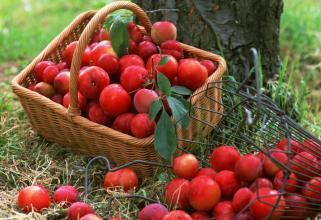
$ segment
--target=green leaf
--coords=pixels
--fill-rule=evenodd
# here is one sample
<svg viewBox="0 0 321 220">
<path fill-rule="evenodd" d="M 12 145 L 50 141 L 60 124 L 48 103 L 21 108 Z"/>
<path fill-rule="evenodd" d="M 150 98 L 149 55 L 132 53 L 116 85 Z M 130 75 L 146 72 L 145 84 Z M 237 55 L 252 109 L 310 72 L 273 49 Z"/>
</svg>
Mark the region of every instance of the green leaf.
<svg viewBox="0 0 321 220">
<path fill-rule="evenodd" d="M 119 57 L 125 54 L 126 53 L 129 46 L 129 35 L 127 29 L 127 23 L 126 23 L 119 17 L 117 17 L 114 22 L 111 28 L 110 33 L 110 39 L 112 47 L 116 53 Z"/>
<path fill-rule="evenodd" d="M 129 22 L 133 22 L 134 18 L 133 16 L 125 16 L 124 18 L 123 16 L 123 21 L 128 24 Z"/>
<path fill-rule="evenodd" d="M 155 149 L 159 154 L 160 156 L 169 162 L 172 163 L 172 156 L 176 150 L 177 142 L 176 131 L 175 127 L 166 111 L 162 111 L 161 117 L 160 118 L 156 126 L 155 135 L 154 145 Z"/>
<path fill-rule="evenodd" d="M 192 115 L 195 114 L 195 110 L 191 104 L 190 101 L 187 100 L 181 96 L 179 97 L 178 98 L 188 111 L 190 115 L 191 113 Z"/>
<path fill-rule="evenodd" d="M 167 97 L 167 100 L 172 112 L 174 117 L 176 121 L 182 128 L 186 128 L 188 125 L 189 121 L 189 117 L 185 117 L 189 115 L 189 109 L 178 99 L 174 97 Z"/>
<path fill-rule="evenodd" d="M 104 23 L 103 27 L 108 31 L 110 30 L 110 28 L 114 21 L 116 16 L 117 16 L 116 14 L 112 14 L 110 15 L 109 15 Z"/>
<path fill-rule="evenodd" d="M 181 125 L 183 129 L 186 129 L 188 127 L 190 118 L 190 115 L 195 115 L 195 110 L 189 101 L 184 98 L 185 97 L 180 96 L 178 97 L 177 97 L 185 107 L 187 110 L 188 112 L 189 113 L 185 115 L 181 120 Z"/>
<path fill-rule="evenodd" d="M 159 98 L 158 100 L 155 100 L 153 101 L 149 110 L 149 116 L 151 120 L 154 120 L 159 112 L 162 108 L 162 102 Z"/>
<path fill-rule="evenodd" d="M 110 31 L 110 28 L 115 20 L 120 19 L 125 23 L 127 24 L 132 21 L 133 21 L 134 17 L 133 14 L 134 13 L 129 10 L 123 9 L 122 10 L 118 10 L 114 12 L 109 15 L 108 16 L 106 20 L 103 25 L 103 26 L 106 30 Z M 101 7 L 96 7 L 99 8 Z"/>
<path fill-rule="evenodd" d="M 160 72 L 158 72 L 157 75 L 157 84 L 158 88 L 162 91 L 165 96 L 170 96 L 171 92 L 171 86 L 170 82 L 166 76 Z"/>
<path fill-rule="evenodd" d="M 184 95 L 191 95 L 192 93 L 192 91 L 185 87 L 181 86 L 173 86 L 172 88 L 171 86 L 171 91 L 177 94 Z"/>
<path fill-rule="evenodd" d="M 169 59 L 169 57 L 168 56 L 164 56 L 159 60 L 158 65 L 159 66 L 164 65 L 168 63 Z"/>
<path fill-rule="evenodd" d="M 189 114 L 185 114 L 180 120 L 179 122 L 180 126 L 184 129 L 182 130 L 186 130 L 189 124 L 190 120 Z"/>
</svg>

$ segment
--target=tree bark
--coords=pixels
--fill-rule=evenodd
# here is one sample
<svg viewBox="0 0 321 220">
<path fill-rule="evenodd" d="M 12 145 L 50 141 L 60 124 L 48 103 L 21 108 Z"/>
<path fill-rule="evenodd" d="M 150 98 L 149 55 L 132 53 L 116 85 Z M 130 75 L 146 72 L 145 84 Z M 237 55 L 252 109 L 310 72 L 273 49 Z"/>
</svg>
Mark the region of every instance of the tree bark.
<svg viewBox="0 0 321 220">
<path fill-rule="evenodd" d="M 178 40 L 191 45 L 223 55 L 229 65 L 229 73 L 233 75 L 239 80 L 243 80 L 247 75 L 252 64 L 252 56 L 250 50 L 251 46 L 257 48 L 261 55 L 263 72 L 265 81 L 273 77 L 278 74 L 280 65 L 279 52 L 279 35 L 280 19 L 283 8 L 283 0 L 156 0 L 135 0 L 141 7 L 148 11 L 152 11 L 156 9 L 176 9 L 179 11 L 160 11 L 150 12 L 149 15 L 152 21 L 165 20 L 169 20 L 173 22 L 177 25 L 178 33 Z"/>
</svg>

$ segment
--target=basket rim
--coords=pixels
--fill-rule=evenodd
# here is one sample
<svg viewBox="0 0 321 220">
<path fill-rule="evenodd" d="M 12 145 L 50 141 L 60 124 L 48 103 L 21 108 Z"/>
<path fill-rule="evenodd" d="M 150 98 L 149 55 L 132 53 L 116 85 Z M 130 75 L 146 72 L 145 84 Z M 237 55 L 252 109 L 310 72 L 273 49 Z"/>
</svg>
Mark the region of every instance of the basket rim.
<svg viewBox="0 0 321 220">
<path fill-rule="evenodd" d="M 50 99 L 45 97 L 22 86 L 23 81 L 30 75 L 31 75 L 35 65 L 39 62 L 45 60 L 63 41 L 83 20 L 95 16 L 96 11 L 91 10 L 82 13 L 75 18 L 61 33 L 56 36 L 40 54 L 33 59 L 31 63 L 24 68 L 21 72 L 17 74 L 12 81 L 12 88 L 14 92 L 19 98 L 23 97 L 33 101 L 34 103 L 38 103 L 46 106 L 52 110 L 70 121 L 79 125 L 86 129 L 117 139 L 121 141 L 141 147 L 144 147 L 152 145 L 154 140 L 154 135 L 144 138 L 137 138 L 130 135 L 119 132 L 107 126 L 95 123 L 80 115 L 72 115 L 68 113 L 68 109 Z M 226 69 L 226 63 L 222 56 L 200 49 L 199 49 L 189 45 L 181 43 L 183 50 L 194 55 L 217 62 L 218 64 L 218 69 L 209 77 L 207 79 L 203 86 L 194 91 L 193 94 L 199 94 L 206 89 L 208 83 L 215 81 L 220 81 Z M 191 102 L 193 103 L 197 101 L 199 97 L 194 97 Z"/>
</svg>

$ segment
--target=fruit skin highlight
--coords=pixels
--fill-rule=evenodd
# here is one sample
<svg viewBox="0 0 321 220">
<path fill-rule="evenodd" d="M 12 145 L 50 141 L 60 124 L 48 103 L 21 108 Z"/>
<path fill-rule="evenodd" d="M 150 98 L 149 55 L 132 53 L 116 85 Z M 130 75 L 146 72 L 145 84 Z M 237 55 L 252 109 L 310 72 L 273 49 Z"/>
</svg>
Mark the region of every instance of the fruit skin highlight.
<svg viewBox="0 0 321 220">
<path fill-rule="evenodd" d="M 252 199 L 250 200 L 254 201 L 250 206 L 249 208 L 252 215 L 257 219 L 263 219 L 268 216 L 269 216 L 273 208 L 276 204 L 278 200 L 279 195 L 280 196 L 278 191 L 268 188 L 260 188 L 259 190 L 252 195 Z M 282 216 L 285 209 L 285 200 L 283 196 L 281 196 L 276 208 L 272 214 L 271 213 L 271 217 L 276 219 L 281 217 Z"/>
<path fill-rule="evenodd" d="M 34 88 L 34 91 L 46 97 L 51 99 L 55 94 L 55 92 L 54 88 L 51 84 L 44 82 L 40 82 L 36 84 Z"/>
<path fill-rule="evenodd" d="M 190 182 L 189 195 L 189 201 L 191 205 L 195 210 L 200 211 L 208 211 L 212 209 L 219 202 L 221 198 L 221 190 L 218 184 L 212 178 L 205 176 L 197 176 Z"/>
<path fill-rule="evenodd" d="M 210 218 L 210 216 L 205 212 L 199 212 L 197 211 L 193 213 L 192 212 L 191 216 L 193 220 L 206 220 Z"/>
<path fill-rule="evenodd" d="M 241 157 L 239 153 L 234 147 L 228 146 L 221 146 L 214 149 L 210 159 L 212 168 L 218 172 L 224 170 L 229 170 L 234 171 L 235 165 Z"/>
<path fill-rule="evenodd" d="M 82 112 L 85 112 L 86 108 L 87 101 L 85 97 L 79 92 L 78 93 L 78 105 Z M 65 108 L 68 108 L 69 106 L 70 93 L 68 91 L 68 94 L 67 92 L 63 98 L 63 104 Z"/>
<path fill-rule="evenodd" d="M 291 171 L 296 174 L 297 177 L 301 180 L 303 180 L 308 181 L 310 178 L 315 176 L 316 174 L 316 169 L 319 164 L 319 163 L 316 157 L 313 155 L 307 152 L 304 151 L 297 154 L 292 158 L 291 163 Z"/>
<path fill-rule="evenodd" d="M 163 220 L 193 220 L 190 215 L 185 212 L 186 211 L 180 210 L 176 210 L 172 211 L 165 215 L 162 219 Z"/>
<path fill-rule="evenodd" d="M 215 179 L 216 174 L 217 174 L 215 170 L 211 168 L 201 168 L 196 175 L 196 176 L 200 176 L 204 175 L 209 177 L 213 179 L 214 181 Z"/>
<path fill-rule="evenodd" d="M 68 220 L 77 220 L 84 216 L 88 214 L 94 214 L 94 211 L 91 206 L 83 202 L 75 202 L 69 207 L 68 212 Z"/>
<path fill-rule="evenodd" d="M 109 76 L 102 68 L 94 66 L 90 67 L 89 67 L 83 71 L 79 74 L 78 84 L 78 88 L 82 95 L 89 99 L 98 99 L 102 90 L 107 86 L 109 85 L 110 81 Z"/>
<path fill-rule="evenodd" d="M 121 186 L 125 192 L 128 192 L 130 190 L 139 188 L 138 187 L 138 179 L 137 175 L 133 169 L 129 168 L 122 168 L 122 169 L 112 172 L 107 172 L 107 173 L 104 178 L 104 186 L 106 189 L 112 187 L 119 189 Z"/>
<path fill-rule="evenodd" d="M 59 70 L 57 66 L 55 65 L 51 65 L 47 67 L 46 67 L 43 72 L 43 81 L 48 83 L 53 84 L 54 82 L 55 77 L 59 74 Z"/>
<path fill-rule="evenodd" d="M 154 54 L 158 53 L 158 50 L 155 44 L 149 41 L 143 41 L 139 43 L 136 49 L 137 54 L 145 61 L 146 61 Z"/>
<path fill-rule="evenodd" d="M 154 204 L 150 204 L 145 207 L 140 211 L 138 216 L 138 220 L 151 220 L 149 219 L 158 220 L 162 220 L 163 217 L 169 212 L 167 208 L 161 204 L 157 203 L 152 203 Z"/>
<path fill-rule="evenodd" d="M 153 101 L 159 99 L 159 95 L 153 90 L 144 88 L 137 91 L 134 96 L 134 105 L 137 112 L 142 113 L 148 113 Z"/>
<path fill-rule="evenodd" d="M 178 67 L 178 80 L 179 84 L 188 88 L 193 91 L 194 91 L 203 85 L 208 77 L 208 74 L 207 69 L 196 60 L 190 59 L 186 60 L 188 61 L 180 61 Z"/>
<path fill-rule="evenodd" d="M 128 112 L 130 108 L 131 104 L 131 99 L 128 93 L 127 92 L 121 85 L 117 84 L 110 84 L 102 90 L 102 91 L 99 98 L 99 102 L 102 108 L 107 114 L 111 116 L 116 117 L 121 114 Z"/>
<path fill-rule="evenodd" d="M 143 39 L 142 33 L 137 25 L 133 22 L 129 22 L 127 28 L 130 39 L 132 40 L 136 43 L 138 43 L 142 41 Z"/>
<path fill-rule="evenodd" d="M 150 120 L 149 115 L 145 113 L 140 113 L 136 115 L 135 115 L 131 121 L 131 132 L 135 137 L 140 138 L 144 138 L 154 134 L 155 129 L 156 125 L 155 121 Z"/>
<path fill-rule="evenodd" d="M 31 185 L 33 186 L 28 186 L 24 188 L 19 192 L 17 201 L 18 205 L 25 213 L 29 213 L 33 210 L 38 212 L 49 207 L 51 203 L 50 201 L 50 197 L 48 192 L 43 186 L 39 185 Z"/>
<path fill-rule="evenodd" d="M 50 99 L 57 103 L 63 105 L 63 95 L 59 94 L 56 94 Z"/>
<path fill-rule="evenodd" d="M 54 192 L 53 197 L 55 203 L 60 204 L 63 206 L 69 206 L 73 203 L 77 201 L 79 197 L 79 193 L 76 188 L 70 185 L 65 185 L 61 186 Z"/>
<path fill-rule="evenodd" d="M 99 124 L 106 125 L 111 121 L 111 117 L 110 117 L 106 115 L 101 107 L 97 101 L 93 101 L 92 103 L 88 104 L 89 107 L 87 111 L 88 117 L 89 120 Z"/>
<path fill-rule="evenodd" d="M 102 54 L 99 58 L 96 64 L 99 67 L 105 70 L 109 75 L 113 75 L 117 74 L 117 73 L 119 69 L 119 65 L 118 61 L 113 55 L 107 54 Z"/>
<path fill-rule="evenodd" d="M 176 207 L 183 209 L 190 207 L 189 200 L 189 194 L 190 184 L 188 180 L 181 178 L 176 178 L 166 184 L 165 191 L 165 198 L 166 204 L 170 207 Z"/>
<path fill-rule="evenodd" d="M 34 71 L 35 77 L 38 82 L 42 82 L 43 80 L 43 72 L 45 68 L 46 70 L 46 67 L 53 65 L 54 65 L 56 64 L 51 61 L 42 61 L 37 64 L 36 65 L 34 69 Z"/>
<path fill-rule="evenodd" d="M 214 207 L 213 214 L 215 215 L 216 219 L 229 219 L 233 220 L 235 215 L 233 207 L 231 201 L 221 201 Z"/>
<path fill-rule="evenodd" d="M 68 65 L 70 68 L 72 61 L 73 55 L 76 49 L 78 42 L 79 41 L 74 41 L 69 44 L 68 44 L 63 53 L 63 56 L 64 60 Z M 86 47 L 81 59 L 81 65 L 84 66 L 89 65 L 90 63 L 91 49 L 88 47 Z"/>
<path fill-rule="evenodd" d="M 94 65 L 98 65 L 99 63 L 99 59 L 100 59 L 102 55 L 107 54 L 114 56 L 116 59 L 117 57 L 117 56 L 112 47 L 110 41 L 107 41 L 105 40 L 100 42 L 91 50 L 90 55 L 90 59 L 92 64 Z"/>
<path fill-rule="evenodd" d="M 87 214 L 80 218 L 80 220 L 104 220 L 95 214 L 91 213 L 90 213 L 88 214 Z"/>
<path fill-rule="evenodd" d="M 204 66 L 205 66 L 206 70 L 207 68 L 208 76 L 210 76 L 215 72 L 218 67 L 216 63 L 215 63 L 210 60 L 203 60 L 199 62 L 201 63 L 200 64 Z"/>
<path fill-rule="evenodd" d="M 175 158 L 173 164 L 173 170 L 175 174 L 179 177 L 187 179 L 192 178 L 195 176 L 198 171 L 199 165 L 197 158 L 192 154 L 182 154 L 182 155 Z"/>
<path fill-rule="evenodd" d="M 237 214 L 240 211 L 250 203 L 253 193 L 249 188 L 245 187 L 244 187 L 242 188 L 241 188 L 237 191 L 235 193 L 232 200 L 232 204 L 235 211 Z"/>
<path fill-rule="evenodd" d="M 250 182 L 254 180 L 258 177 L 262 175 L 262 167 L 261 160 L 256 156 L 252 154 L 246 154 L 248 155 L 243 155 L 238 161 L 235 166 L 235 172 L 238 178 L 243 181 Z"/>
<path fill-rule="evenodd" d="M 255 180 L 250 187 L 250 188 L 252 191 L 253 192 L 257 191 L 260 188 L 267 188 L 265 187 L 272 189 L 273 187 L 272 183 L 269 179 L 265 178 L 259 178 Z"/>
<path fill-rule="evenodd" d="M 176 40 L 177 35 L 177 31 L 176 26 L 172 23 L 168 21 L 158 21 L 160 22 L 156 22 L 152 25 L 151 32 L 151 37 L 154 42 L 159 45 L 164 42 L 168 40 Z"/>
<path fill-rule="evenodd" d="M 314 177 L 307 183 L 303 189 L 303 194 L 309 201 L 314 202 L 321 200 L 321 177 Z"/>
<path fill-rule="evenodd" d="M 165 54 L 173 56 L 176 60 L 182 59 L 184 55 L 183 50 L 183 49 L 180 43 L 175 40 L 167 40 L 160 45 L 162 55 L 163 54 Z"/>
<path fill-rule="evenodd" d="M 288 148 L 288 139 L 286 138 L 284 138 L 280 140 L 276 145 L 277 148 L 281 150 L 285 153 L 287 154 Z M 302 151 L 302 146 L 300 146 L 300 144 L 294 140 L 291 139 L 290 143 L 291 149 L 292 152 L 296 154 L 302 152 L 303 150 Z"/>
<path fill-rule="evenodd" d="M 215 180 L 220 187 L 222 194 L 222 196 L 229 198 L 233 196 L 237 190 L 241 187 L 241 184 L 235 173 L 235 172 L 228 170 L 224 170 L 219 172 L 218 172 L 215 177 Z"/>
<path fill-rule="evenodd" d="M 121 57 L 118 61 L 119 65 L 119 72 L 121 72 L 122 73 L 127 67 L 135 65 L 136 66 L 146 67 L 145 66 L 145 64 L 142 58 L 139 56 L 135 54 L 128 54 L 130 55 L 125 55 Z"/>
<path fill-rule="evenodd" d="M 292 192 L 292 193 L 296 191 L 296 190 L 299 185 L 296 175 L 294 173 L 290 173 L 290 174 L 287 180 L 285 182 L 285 180 L 282 169 L 275 175 L 273 183 L 274 189 L 279 190 L 281 190 L 282 189 L 284 184 L 285 184 L 284 190 L 287 192 Z"/>
<path fill-rule="evenodd" d="M 134 92 L 139 89 L 144 87 L 145 85 L 148 81 L 148 71 L 144 68 L 143 67 L 134 65 L 135 66 L 130 66 L 126 68 L 125 68 L 120 77 L 120 83 L 127 92 Z"/>
<path fill-rule="evenodd" d="M 61 94 L 64 95 L 68 92 L 69 92 L 69 86 L 70 76 L 70 72 L 68 71 L 62 71 L 64 72 L 60 72 L 55 78 L 53 84 L 54 82 L 54 88 L 56 92 Z"/>
<path fill-rule="evenodd" d="M 166 76 L 170 81 L 174 80 L 174 79 L 177 75 L 178 68 L 178 64 L 176 60 L 173 56 L 169 55 L 155 54 L 148 59 L 146 66 L 146 69 L 150 72 L 152 72 L 153 65 L 151 64 L 154 63 L 154 65 L 155 69 L 153 73 L 155 77 L 157 77 L 157 73 L 160 72 Z M 159 62 L 163 57 L 167 57 L 168 59 L 167 63 L 160 65 Z"/>
<path fill-rule="evenodd" d="M 127 134 L 131 134 L 131 122 L 135 115 L 136 114 L 130 113 L 125 113 L 116 117 L 112 125 L 112 127 L 113 129 L 121 132 Z"/>
<path fill-rule="evenodd" d="M 298 194 L 291 194 L 285 196 L 286 206 L 286 210 L 284 214 L 285 219 L 293 219 L 293 215 L 294 216 L 297 218 L 295 219 L 305 219 L 308 213 L 307 214 L 308 208 L 308 203 L 307 199 Z"/>
<path fill-rule="evenodd" d="M 271 159 L 267 157 L 265 157 L 265 160 L 263 165 L 264 169 L 264 172 L 269 176 L 275 176 L 278 171 L 281 170 L 281 167 Z M 288 158 L 286 154 L 278 150 L 273 151 L 273 149 L 270 154 L 271 158 L 273 158 L 280 163 L 286 166 L 287 162 L 288 162 Z"/>
</svg>

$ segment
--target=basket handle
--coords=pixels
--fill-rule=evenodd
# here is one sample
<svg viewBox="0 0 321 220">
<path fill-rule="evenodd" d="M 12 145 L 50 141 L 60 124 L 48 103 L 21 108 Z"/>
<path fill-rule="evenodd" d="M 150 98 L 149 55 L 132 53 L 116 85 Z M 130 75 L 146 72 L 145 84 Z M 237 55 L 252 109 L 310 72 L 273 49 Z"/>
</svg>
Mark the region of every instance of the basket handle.
<svg viewBox="0 0 321 220">
<path fill-rule="evenodd" d="M 102 23 L 107 15 L 116 10 L 122 9 L 126 9 L 130 10 L 135 13 L 141 23 L 144 27 L 147 33 L 150 33 L 151 29 L 151 22 L 144 10 L 137 5 L 131 2 L 127 1 L 118 1 L 107 5 L 98 11 L 86 26 L 79 39 L 79 41 L 72 59 L 71 68 L 71 73 L 69 85 L 70 93 L 70 102 L 67 113 L 72 116 L 76 116 L 81 114 L 81 111 L 78 106 L 78 76 L 81 64 L 81 58 L 87 45 L 88 45 L 91 38 L 95 30 L 97 29 L 98 25 Z"/>
</svg>

